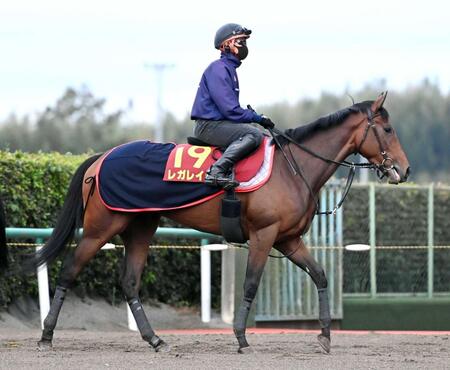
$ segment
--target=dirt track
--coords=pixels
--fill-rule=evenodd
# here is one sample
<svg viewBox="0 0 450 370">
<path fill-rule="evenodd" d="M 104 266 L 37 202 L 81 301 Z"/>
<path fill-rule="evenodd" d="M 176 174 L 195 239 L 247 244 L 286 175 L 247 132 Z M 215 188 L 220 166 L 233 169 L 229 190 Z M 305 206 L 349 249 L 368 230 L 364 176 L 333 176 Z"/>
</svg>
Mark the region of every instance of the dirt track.
<svg viewBox="0 0 450 370">
<path fill-rule="evenodd" d="M 160 333 L 161 337 L 171 345 L 171 353 L 156 353 L 147 346 L 136 333 L 126 331 L 102 332 L 94 331 L 60 330 L 55 332 L 54 349 L 48 352 L 38 352 L 35 345 L 40 335 L 40 330 L 0 329 L 0 369 L 88 369 L 92 368 L 137 369 L 263 369 L 297 369 L 301 368 L 316 369 L 378 369 L 382 368 L 409 369 L 413 368 L 434 369 L 450 369 L 450 336 L 446 334 L 431 335 L 356 333 L 336 333 L 333 337 L 332 353 L 328 355 L 322 353 L 315 338 L 315 333 L 279 334 L 249 334 L 248 338 L 256 353 L 240 355 L 236 351 L 236 340 L 232 334 L 180 334 Z"/>
</svg>

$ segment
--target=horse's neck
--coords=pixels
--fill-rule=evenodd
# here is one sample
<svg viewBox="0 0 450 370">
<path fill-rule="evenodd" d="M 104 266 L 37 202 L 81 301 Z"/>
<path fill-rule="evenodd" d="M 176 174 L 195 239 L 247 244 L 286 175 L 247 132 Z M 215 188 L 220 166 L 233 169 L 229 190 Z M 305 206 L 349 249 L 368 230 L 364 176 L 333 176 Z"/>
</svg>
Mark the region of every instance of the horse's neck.
<svg viewBox="0 0 450 370">
<path fill-rule="evenodd" d="M 314 152 L 325 158 L 337 161 L 343 161 L 354 149 L 352 144 L 353 138 L 353 133 L 354 117 L 352 117 L 342 123 L 328 129 L 320 131 L 304 141 L 302 144 Z M 294 156 L 304 170 L 305 176 L 316 194 L 320 189 L 333 174 L 337 170 L 337 165 L 328 163 L 319 158 L 313 156 L 307 153 L 291 144 L 293 150 Z"/>
</svg>

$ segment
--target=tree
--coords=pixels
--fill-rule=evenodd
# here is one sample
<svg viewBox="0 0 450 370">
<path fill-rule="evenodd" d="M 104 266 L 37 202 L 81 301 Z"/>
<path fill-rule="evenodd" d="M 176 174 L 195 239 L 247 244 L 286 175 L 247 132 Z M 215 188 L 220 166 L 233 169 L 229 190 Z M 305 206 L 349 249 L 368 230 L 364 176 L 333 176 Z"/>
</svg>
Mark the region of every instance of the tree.
<svg viewBox="0 0 450 370">
<path fill-rule="evenodd" d="M 86 87 L 77 90 L 69 87 L 53 107 L 49 107 L 37 117 L 36 122 L 31 122 L 28 117 L 20 118 L 12 115 L 0 125 L 0 148 L 29 151 L 51 151 L 83 153 L 89 150 L 96 151 L 103 151 L 122 143 L 136 139 L 153 139 L 153 127 L 145 122 L 136 123 L 128 122 L 125 113 L 122 109 L 112 113 L 105 113 L 105 99 L 95 97 Z M 385 105 L 391 115 L 391 121 L 410 160 L 413 180 L 450 180 L 450 95 L 442 93 L 436 84 L 426 80 L 419 84 L 401 91 L 390 91 Z M 293 104 L 283 102 L 257 107 L 257 112 L 262 112 L 271 117 L 279 129 L 299 126 L 352 104 L 351 98 L 347 93 L 335 94 L 324 92 L 318 99 L 304 98 Z M 193 123 L 188 116 L 178 121 L 171 113 L 167 113 L 163 122 L 165 140 L 176 142 L 186 142 L 186 137 L 192 135 Z M 367 86 L 353 94 L 356 102 L 364 100 L 373 100 L 387 83 L 382 80 Z"/>
</svg>

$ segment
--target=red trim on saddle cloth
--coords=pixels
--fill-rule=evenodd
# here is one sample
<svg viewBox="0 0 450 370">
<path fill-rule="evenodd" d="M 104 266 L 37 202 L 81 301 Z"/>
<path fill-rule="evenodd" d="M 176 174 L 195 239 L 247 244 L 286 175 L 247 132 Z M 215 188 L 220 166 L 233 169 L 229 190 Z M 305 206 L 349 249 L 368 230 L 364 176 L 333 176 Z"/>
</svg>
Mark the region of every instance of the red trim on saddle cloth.
<svg viewBox="0 0 450 370">
<path fill-rule="evenodd" d="M 256 152 L 252 154 L 260 156 L 262 152 L 262 163 L 254 177 L 246 182 L 241 182 L 239 187 L 234 190 L 239 193 L 251 192 L 257 190 L 265 184 L 269 179 L 272 172 L 275 149 L 275 145 L 272 145 L 269 138 L 264 138 L 263 142 Z M 105 158 L 115 149 L 123 145 L 123 144 L 111 149 L 103 155 L 98 164 L 95 175 L 97 184 L 96 191 L 103 205 L 109 210 L 122 212 L 131 213 L 172 210 L 186 208 L 200 204 L 210 200 L 224 193 L 224 190 L 219 190 L 218 192 L 201 199 L 195 201 L 181 206 L 168 208 L 149 208 L 127 209 L 109 206 L 104 200 L 101 195 L 100 188 L 100 177 L 99 175 L 102 164 Z M 250 161 L 252 155 L 241 161 L 238 165 L 246 161 Z"/>
<path fill-rule="evenodd" d="M 210 168 L 212 164 L 222 156 L 222 152 L 217 147 L 209 146 L 196 146 L 188 144 L 178 144 L 171 152 L 167 161 L 163 181 L 188 182 L 204 182 L 206 171 Z M 268 139 L 266 137 L 257 150 L 236 164 L 235 175 L 238 182 L 246 182 L 254 177 L 263 164 L 264 158 L 265 145 Z"/>
</svg>

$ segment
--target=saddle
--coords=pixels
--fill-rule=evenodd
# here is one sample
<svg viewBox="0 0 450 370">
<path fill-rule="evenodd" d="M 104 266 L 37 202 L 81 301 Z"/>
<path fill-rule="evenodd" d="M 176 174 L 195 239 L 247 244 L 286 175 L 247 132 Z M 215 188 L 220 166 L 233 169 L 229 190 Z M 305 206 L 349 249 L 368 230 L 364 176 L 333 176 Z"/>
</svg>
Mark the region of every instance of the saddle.
<svg viewBox="0 0 450 370">
<path fill-rule="evenodd" d="M 185 168 L 178 170 L 182 179 L 193 178 L 197 181 L 204 180 L 207 171 L 215 161 L 219 159 L 225 148 L 211 147 L 210 145 L 195 137 L 187 137 L 189 147 L 184 146 L 176 147 L 172 152 L 167 163 L 165 180 L 176 177 L 174 173 L 176 167 L 181 168 L 183 163 L 187 164 Z M 246 240 L 241 225 L 241 202 L 236 196 L 236 191 L 239 191 L 239 187 L 231 186 L 224 186 L 225 195 L 222 199 L 221 210 L 221 224 L 222 234 L 228 242 L 244 243 Z M 247 181 L 255 177 L 263 164 L 267 145 L 267 138 L 260 147 L 253 153 L 235 164 L 232 173 L 233 183 L 236 179 L 238 184 Z M 192 158 L 197 160 L 192 164 Z M 186 175 L 183 171 L 187 171 Z"/>
<path fill-rule="evenodd" d="M 234 187 L 232 187 L 225 190 L 225 195 L 222 200 L 221 213 L 221 224 L 222 234 L 227 242 L 245 243 L 246 239 L 243 232 L 241 224 L 241 201 L 236 197 Z M 198 146 L 208 146 L 210 145 L 197 138 L 189 136 L 187 139 L 188 144 Z M 223 153 L 224 148 L 217 148 Z M 233 171 L 233 178 L 235 178 L 234 168 Z"/>
<path fill-rule="evenodd" d="M 187 137 L 188 144 L 177 144 L 171 151 L 165 167 L 165 171 L 163 180 L 169 182 L 188 182 L 203 183 L 207 171 L 215 161 L 219 159 L 225 149 L 226 148 L 214 147 L 194 137 Z M 245 158 L 239 161 L 234 167 L 235 177 L 238 182 L 242 184 L 236 190 L 247 188 L 247 183 L 252 180 L 261 168 L 264 162 L 267 149 L 267 138 L 258 149 Z"/>
<path fill-rule="evenodd" d="M 208 186 L 203 183 L 204 174 L 209 167 L 221 154 L 220 149 L 208 146 L 184 144 L 176 145 L 172 143 L 154 143 L 144 139 L 124 144 L 112 149 L 102 157 L 96 172 L 96 178 L 99 194 L 102 202 L 109 210 L 124 212 L 147 212 L 180 209 L 200 204 L 224 193 L 224 190 Z M 274 149 L 266 139 L 259 149 L 236 165 L 236 176 L 241 185 L 234 190 L 237 192 L 249 192 L 257 190 L 269 180 L 273 163 Z M 222 208 L 222 214 L 236 220 L 235 216 L 240 214 L 240 209 L 233 205 L 229 207 L 225 204 Z M 231 226 L 231 229 L 240 229 L 240 225 Z M 229 196 L 231 202 L 238 199 Z M 226 236 L 227 240 L 238 240 Z M 191 141 L 199 145 L 199 141 Z M 224 225 L 223 230 L 229 227 Z"/>
</svg>

